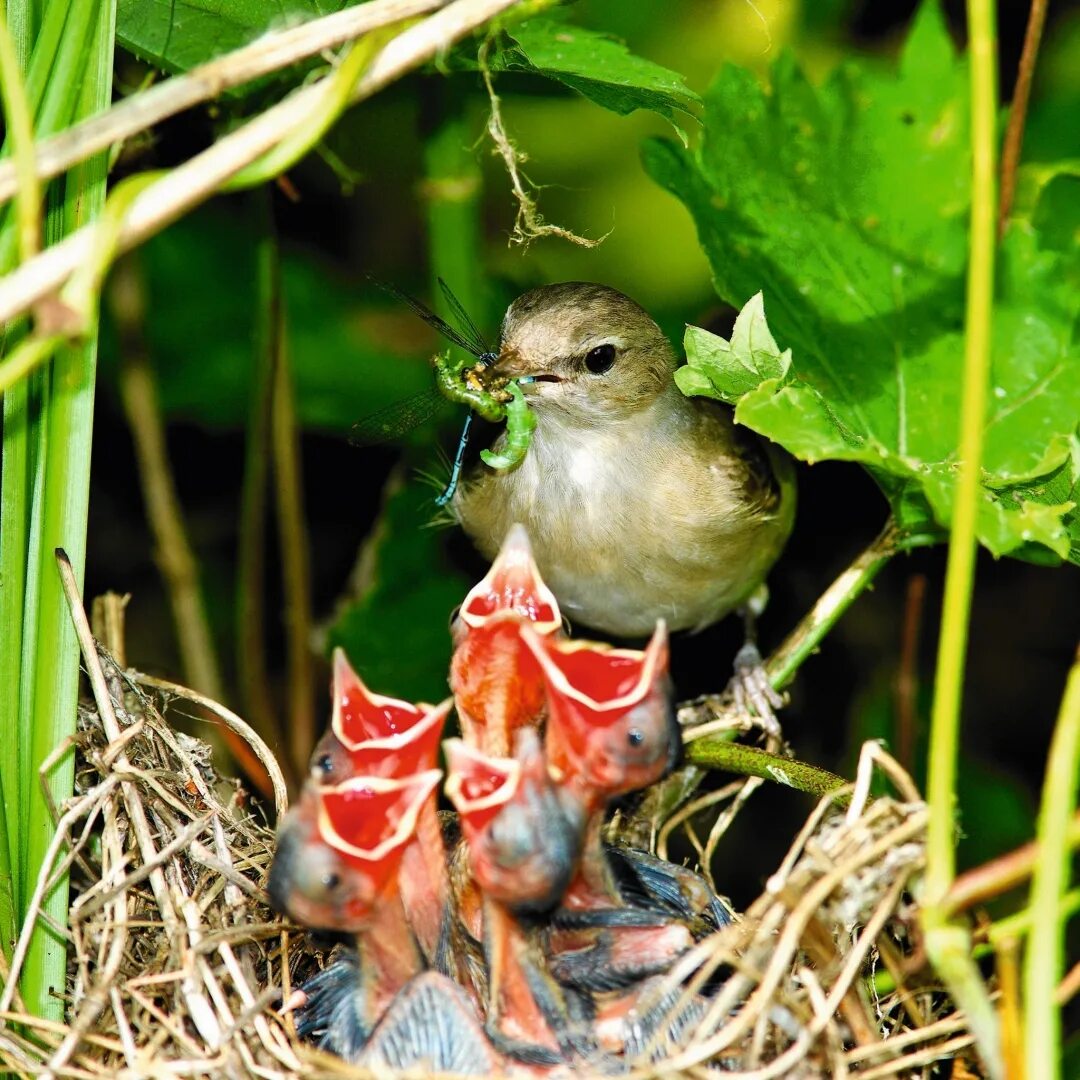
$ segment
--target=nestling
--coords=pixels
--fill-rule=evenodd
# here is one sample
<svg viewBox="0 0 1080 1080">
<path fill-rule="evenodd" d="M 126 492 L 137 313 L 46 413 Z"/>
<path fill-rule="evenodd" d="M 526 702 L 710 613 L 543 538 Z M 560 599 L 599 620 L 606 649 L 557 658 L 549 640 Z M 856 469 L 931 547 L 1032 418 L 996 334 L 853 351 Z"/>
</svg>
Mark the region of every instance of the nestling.
<svg viewBox="0 0 1080 1080">
<path fill-rule="evenodd" d="M 510 526 L 517 521 L 526 526 L 539 569 L 570 620 L 619 637 L 645 637 L 662 618 L 672 630 L 704 628 L 745 602 L 763 581 L 791 531 L 795 503 L 792 465 L 782 451 L 735 424 L 731 409 L 715 401 L 685 397 L 673 382 L 677 354 L 654 320 L 634 301 L 606 285 L 572 282 L 541 287 L 518 297 L 505 315 L 495 375 L 518 379 L 537 421 L 531 447 L 518 467 L 500 472 L 478 463 L 452 501 L 457 517 L 482 553 L 493 559 Z"/>
</svg>

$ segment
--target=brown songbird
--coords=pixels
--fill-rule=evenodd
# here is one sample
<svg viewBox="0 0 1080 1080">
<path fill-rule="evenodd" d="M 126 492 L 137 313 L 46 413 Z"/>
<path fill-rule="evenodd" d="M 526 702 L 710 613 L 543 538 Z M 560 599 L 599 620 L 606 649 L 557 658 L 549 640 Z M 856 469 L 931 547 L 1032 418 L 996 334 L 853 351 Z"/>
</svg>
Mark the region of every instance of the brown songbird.
<svg viewBox="0 0 1080 1080">
<path fill-rule="evenodd" d="M 457 490 L 452 504 L 458 519 L 483 554 L 493 559 L 510 527 L 518 521 L 526 526 L 538 567 L 569 620 L 622 638 L 645 637 L 662 618 L 672 630 L 704 628 L 746 602 L 762 583 L 792 529 L 795 499 L 792 463 L 780 449 L 735 424 L 731 408 L 713 400 L 685 397 L 674 383 L 677 355 L 658 325 L 638 304 L 609 286 L 572 281 L 537 288 L 516 299 L 505 315 L 494 376 L 518 380 L 537 421 L 530 448 L 519 465 L 503 472 L 479 463 Z M 492 448 L 498 453 L 507 438 L 501 434 Z M 751 658 L 737 659 L 737 673 Z"/>
</svg>

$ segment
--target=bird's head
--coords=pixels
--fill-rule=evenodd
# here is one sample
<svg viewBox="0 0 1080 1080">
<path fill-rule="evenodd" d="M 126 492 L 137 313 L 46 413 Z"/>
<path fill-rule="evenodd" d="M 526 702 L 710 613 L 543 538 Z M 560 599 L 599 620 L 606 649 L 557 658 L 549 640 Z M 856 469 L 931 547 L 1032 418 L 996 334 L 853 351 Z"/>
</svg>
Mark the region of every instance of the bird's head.
<svg viewBox="0 0 1080 1080">
<path fill-rule="evenodd" d="M 570 783 L 594 809 L 611 799 L 645 787 L 661 779 L 676 763 L 681 746 L 681 736 L 672 706 L 666 625 L 660 620 L 645 652 L 584 641 L 548 641 L 526 629 L 523 636 L 544 672 L 549 712 L 546 733 L 546 750 L 551 775 L 560 783 Z"/>
<path fill-rule="evenodd" d="M 503 321 L 499 357 L 492 371 L 497 375 L 526 380 L 522 387 L 530 407 L 541 413 L 558 412 L 589 425 L 629 415 L 651 404 L 670 385 L 677 362 L 672 346 L 654 320 L 634 301 L 610 287 L 592 283 L 572 282 L 548 285 L 526 292 L 512 303 Z"/>
<path fill-rule="evenodd" d="M 356 933 L 366 928 L 376 904 L 396 890 L 398 869 L 405 849 L 415 836 L 416 824 L 421 808 L 432 795 L 442 776 L 440 770 L 430 770 L 402 779 L 359 777 L 337 786 L 321 786 L 309 781 L 279 826 L 277 845 L 266 888 L 274 908 L 313 929 Z"/>
</svg>

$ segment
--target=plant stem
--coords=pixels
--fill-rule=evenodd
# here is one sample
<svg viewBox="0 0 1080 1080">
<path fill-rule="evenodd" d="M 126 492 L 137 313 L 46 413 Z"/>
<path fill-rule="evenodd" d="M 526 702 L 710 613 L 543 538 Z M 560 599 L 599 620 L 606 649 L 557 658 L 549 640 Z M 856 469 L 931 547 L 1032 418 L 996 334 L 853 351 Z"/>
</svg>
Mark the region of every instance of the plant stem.
<svg viewBox="0 0 1080 1080">
<path fill-rule="evenodd" d="M 789 684 L 804 661 L 810 657 L 846 610 L 871 584 L 886 564 L 903 546 L 900 534 L 891 518 L 880 534 L 836 579 L 819 599 L 811 610 L 766 661 L 765 668 L 774 688 L 780 690 Z"/>
<path fill-rule="evenodd" d="M 758 748 L 714 739 L 701 739 L 688 744 L 685 749 L 686 760 L 697 766 L 720 769 L 744 776 L 753 776 L 772 781 L 797 790 L 820 797 L 845 786 L 848 782 L 840 776 L 810 764 L 772 754 Z"/>
<path fill-rule="evenodd" d="M 957 876 L 944 900 L 945 914 L 950 917 L 977 904 L 983 903 L 1022 884 L 1030 878 L 1039 858 L 1039 846 L 1036 841 L 1032 841 Z M 1067 824 L 1067 841 L 1071 850 L 1080 846 L 1080 814 L 1075 814 Z"/>
<path fill-rule="evenodd" d="M 1049 0 L 1032 0 L 1028 21 L 1001 154 L 1000 185 L 997 230 L 998 239 L 1003 234 L 1013 202 L 1032 83 Z"/>
<path fill-rule="evenodd" d="M 959 439 L 959 470 L 952 519 L 932 711 L 928 771 L 929 818 L 927 860 L 923 896 L 923 922 L 927 953 L 965 1014 L 991 1077 L 1002 1077 L 998 1023 L 979 971 L 970 957 L 970 934 L 966 927 L 948 922 L 943 902 L 955 876 L 955 789 L 961 699 L 975 561 L 980 469 L 984 437 L 993 304 L 995 224 L 995 17 L 993 0 L 967 0 L 971 75 L 972 198 L 965 324 L 965 351 Z"/>
<path fill-rule="evenodd" d="M 263 738 L 280 750 L 287 743 L 270 694 L 265 638 L 266 538 L 271 452 L 271 426 L 278 317 L 260 297 L 255 316 L 252 390 L 245 437 L 245 455 L 238 536 L 237 615 L 237 667 L 242 711 Z M 266 243 L 271 223 L 271 192 L 265 187 L 253 193 L 254 219 L 260 244 Z M 264 288 L 262 281 L 266 259 L 257 254 L 260 294 Z M 281 760 L 291 766 L 286 754 L 280 753 Z"/>
<path fill-rule="evenodd" d="M 0 96 L 2 96 L 4 117 L 11 144 L 13 164 L 17 179 L 16 208 L 19 258 L 24 261 L 34 255 L 40 246 L 41 226 L 41 187 L 35 170 L 33 136 L 33 119 L 27 94 L 20 70 L 16 47 L 1 12 L 0 15 Z"/>
<path fill-rule="evenodd" d="M 37 446 L 43 484 L 40 522 L 30 533 L 31 553 L 28 572 L 36 575 L 37 620 L 30 654 L 24 646 L 23 678 L 31 734 L 28 775 L 36 778 L 39 764 L 74 733 L 79 673 L 78 648 L 52 554 L 61 545 L 69 551 L 77 577 L 81 579 L 85 553 L 96 356 L 96 334 L 83 344 L 62 348 L 43 372 L 43 406 Z M 115 23 L 115 4 L 80 0 L 69 5 L 68 18 L 45 96 L 48 115 L 58 123 L 68 122 L 62 103 L 70 102 L 75 115 L 84 116 L 105 108 L 110 101 Z M 20 981 L 27 1006 L 43 1017 L 62 1020 L 64 1003 L 53 993 L 64 990 L 67 944 L 43 923 L 37 927 Z M 63 200 L 49 219 L 52 238 L 82 228 L 100 213 L 105 197 L 106 161 L 103 155 L 81 165 L 63 184 Z M 31 785 L 29 800 L 24 880 L 33 880 L 53 837 L 51 808 L 36 783 Z M 59 804 L 71 794 L 74 762 L 68 754 L 47 779 L 53 804 Z M 46 898 L 44 914 L 63 927 L 66 921 L 69 884 L 65 875 Z"/>
<path fill-rule="evenodd" d="M 287 728 L 294 775 L 304 777 L 315 740 L 314 695 L 311 648 L 312 626 L 310 568 L 310 547 L 304 510 L 301 459 L 295 404 L 295 393 L 288 356 L 278 240 L 269 214 L 259 250 L 260 301 L 265 310 L 273 375 L 271 429 L 279 542 L 281 551 L 288 680 Z"/>
<path fill-rule="evenodd" d="M 187 535 L 187 530 L 172 474 L 153 370 L 145 351 L 142 328 L 145 317 L 143 287 L 136 264 L 130 258 L 121 263 L 110 282 L 108 297 L 121 340 L 120 392 L 133 441 L 146 514 L 154 541 L 155 557 L 170 603 L 185 679 L 195 689 L 217 700 L 223 699 L 225 691 L 200 584 L 198 562 Z M 261 793 L 269 797 L 273 790 L 263 767 L 246 742 L 227 729 L 223 736 L 236 762 Z"/>
<path fill-rule="evenodd" d="M 181 112 L 215 98 L 226 91 L 346 43 L 371 30 L 423 14 L 444 6 L 448 0 L 369 0 L 318 19 L 265 34 L 252 43 L 121 100 L 103 112 L 39 142 L 36 148 L 37 175 L 44 181 L 56 176 L 80 161 L 132 137 Z M 10 200 L 20 188 L 14 162 L 0 162 L 0 203 Z M 49 9 L 63 13 L 63 4 L 52 4 Z"/>
<path fill-rule="evenodd" d="M 1049 754 L 1038 821 L 1039 858 L 1035 861 L 1029 905 L 1033 917 L 1024 969 L 1024 995 L 1026 1010 L 1025 1053 L 1028 1077 L 1050 1080 L 1060 1075 L 1061 1055 L 1061 1014 L 1054 997 L 1065 966 L 1062 900 L 1067 887 L 1071 862 L 1070 827 L 1077 801 L 1078 771 L 1080 767 L 1080 656 L 1078 652 L 1069 674 Z"/>
<path fill-rule="evenodd" d="M 120 392 L 133 441 L 146 514 L 154 544 L 155 558 L 169 598 L 186 683 L 203 693 L 220 700 L 224 695 L 223 684 L 200 588 L 197 561 L 188 538 L 168 456 L 156 382 L 144 347 L 143 328 L 145 317 L 145 297 L 138 267 L 130 258 L 118 266 L 109 285 L 108 297 L 121 342 Z"/>
<path fill-rule="evenodd" d="M 3 447 L 3 494 L 0 499 L 0 535 L 11 526 L 16 534 L 0 544 L 0 624 L 9 643 L 0 660 L 0 680 L 8 687 L 0 704 L 0 731 L 17 731 L 19 671 L 22 657 L 23 588 L 26 529 L 22 507 L 14 507 L 11 497 L 25 492 L 26 436 L 26 386 L 10 402 L 4 396 Z M 41 241 L 41 188 L 33 168 L 33 121 L 18 53 L 28 54 L 29 50 L 19 48 L 0 14 L 0 91 L 18 185 L 16 212 L 17 249 L 21 259 L 34 256 Z M 16 871 L 22 859 L 21 804 L 17 738 L 8 738 L 0 745 L 0 948 L 10 959 L 21 902 Z M 25 29 L 29 13 L 20 5 L 14 5 L 16 15 Z M 9 553 L 15 557 L 10 578 Z"/>
</svg>

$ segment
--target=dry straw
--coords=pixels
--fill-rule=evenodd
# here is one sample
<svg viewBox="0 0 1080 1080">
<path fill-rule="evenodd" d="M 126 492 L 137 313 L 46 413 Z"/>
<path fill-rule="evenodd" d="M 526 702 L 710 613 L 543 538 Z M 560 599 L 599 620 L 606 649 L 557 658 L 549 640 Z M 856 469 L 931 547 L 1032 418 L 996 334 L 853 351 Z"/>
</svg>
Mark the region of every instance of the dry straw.
<svg viewBox="0 0 1080 1080">
<path fill-rule="evenodd" d="M 53 1077 L 313 1077 L 362 1073 L 299 1042 L 278 1009 L 282 1000 L 316 967 L 318 954 L 303 932 L 279 920 L 268 908 L 263 888 L 273 851 L 273 832 L 248 805 L 241 788 L 214 773 L 206 744 L 172 728 L 163 713 L 197 704 L 189 694 L 119 667 L 93 639 L 79 606 L 74 609 L 95 701 L 80 708 L 75 795 L 57 810 L 57 836 L 0 995 L 0 1069 Z M 926 1064 L 965 1053 L 973 1042 L 940 987 L 924 981 L 909 986 L 919 916 L 911 890 L 923 867 L 926 809 L 906 775 L 876 744 L 866 745 L 853 791 L 821 801 L 763 893 L 739 921 L 701 942 L 650 990 L 640 1008 L 666 1008 L 667 1022 L 637 1035 L 628 1074 L 636 1078 L 713 1073 L 746 1077 L 920 1077 Z M 72 875 L 66 1022 L 60 1026 L 25 1015 L 15 991 L 15 976 L 50 880 L 67 869 Z M 265 746 L 243 726 L 239 728 L 274 776 L 281 774 Z M 873 974 L 883 964 L 892 990 L 875 996 Z M 872 780 L 887 779 L 895 795 L 871 799 Z"/>
</svg>

